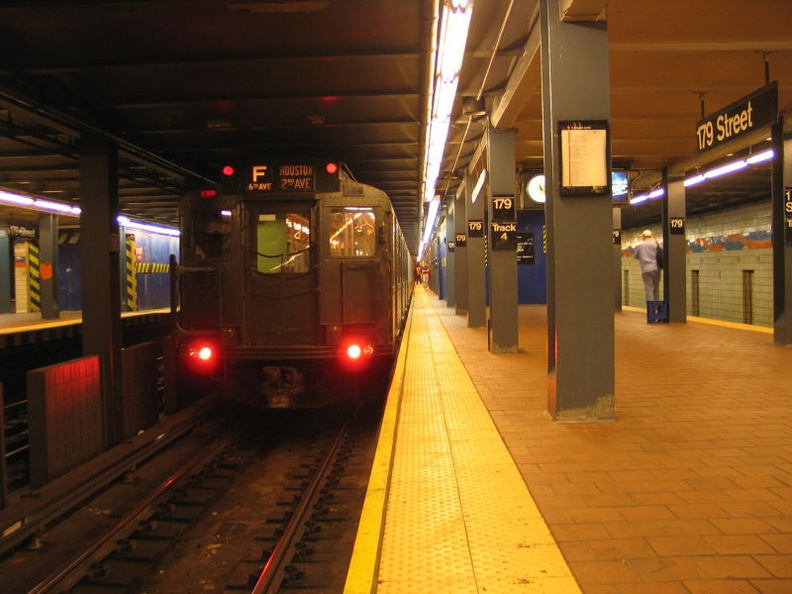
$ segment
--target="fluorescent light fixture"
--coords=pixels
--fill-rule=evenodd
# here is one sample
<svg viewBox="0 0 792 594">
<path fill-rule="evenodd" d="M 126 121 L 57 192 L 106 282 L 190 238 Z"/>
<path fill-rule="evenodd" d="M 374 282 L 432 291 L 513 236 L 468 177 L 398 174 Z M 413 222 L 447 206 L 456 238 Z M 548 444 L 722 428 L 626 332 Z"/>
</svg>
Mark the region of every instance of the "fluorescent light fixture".
<svg viewBox="0 0 792 594">
<path fill-rule="evenodd" d="M 450 126 L 450 118 L 457 90 L 472 11 L 473 0 L 443 0 L 439 41 L 435 57 L 436 75 L 432 100 L 432 110 L 426 134 L 427 142 L 424 159 L 424 184 L 423 197 L 424 201 L 432 200 L 429 215 L 435 200 L 434 195 L 441 168 Z M 428 238 L 432 235 L 434 220 L 427 216 L 427 225 L 424 230 L 424 244 L 428 243 Z M 419 251 L 419 257 L 422 257 L 423 245 Z"/>
<path fill-rule="evenodd" d="M 81 212 L 79 207 L 73 206 L 69 204 L 41 199 L 36 199 L 26 196 L 4 191 L 0 191 L 0 202 L 8 204 L 12 204 L 50 212 L 54 212 L 78 216 Z"/>
<path fill-rule="evenodd" d="M 37 199 L 32 203 L 34 207 L 54 212 L 58 212 L 72 214 L 74 213 L 72 206 L 67 204 L 53 202 L 45 200 Z"/>
<path fill-rule="evenodd" d="M 631 205 L 639 204 L 647 201 L 653 199 L 661 197 L 665 195 L 665 188 L 660 187 L 648 193 L 634 196 L 629 200 Z"/>
<path fill-rule="evenodd" d="M 744 159 L 740 159 L 701 173 L 695 175 L 684 180 L 684 187 L 690 187 L 699 184 L 707 180 L 741 170 L 749 166 L 771 160 L 775 157 L 774 149 L 768 149 L 750 156 Z"/>
<path fill-rule="evenodd" d="M 457 76 L 462 64 L 472 9 L 472 0 L 447 0 L 444 2 L 441 29 L 441 36 L 438 48 L 438 73 L 442 78 L 451 79 Z"/>
<path fill-rule="evenodd" d="M 34 202 L 32 198 L 3 191 L 0 191 L 0 202 L 25 206 L 32 206 Z"/>
<path fill-rule="evenodd" d="M 745 160 L 738 160 L 705 172 L 703 174 L 705 178 L 710 179 L 722 176 L 732 172 L 740 170 L 748 166 Z"/>
<path fill-rule="evenodd" d="M 439 196 L 435 196 L 431 202 L 429 208 L 422 241 L 423 245 L 428 245 L 434 230 L 434 226 L 436 222 L 440 204 L 440 200 Z"/>
<path fill-rule="evenodd" d="M 27 196 L 12 193 L 0 190 L 0 202 L 8 204 L 13 204 L 40 210 L 78 216 L 82 213 L 80 207 L 75 206 L 63 203 L 40 199 L 34 199 Z M 133 221 L 123 215 L 118 215 L 117 219 L 118 223 L 127 228 L 134 228 L 160 234 L 175 236 L 180 236 L 180 231 L 175 228 Z M 232 215 L 229 210 L 228 216 Z"/>
<path fill-rule="evenodd" d="M 458 85 L 458 78 L 446 79 L 439 77 L 435 88 L 434 106 L 433 111 L 435 120 L 441 123 L 448 121 L 450 124 L 450 115 L 452 111 Z"/>
<path fill-rule="evenodd" d="M 775 155 L 773 149 L 769 149 L 751 156 L 746 159 L 746 162 L 751 165 L 756 164 L 773 159 Z"/>
<path fill-rule="evenodd" d="M 483 169 L 480 174 L 474 187 L 471 194 L 471 203 L 475 203 L 486 180 L 487 174 L 487 170 Z"/>
<path fill-rule="evenodd" d="M 180 232 L 177 228 L 167 227 L 134 221 L 123 215 L 118 215 L 117 220 L 120 225 L 126 228 L 137 229 L 163 235 L 176 236 L 180 236 Z"/>
</svg>

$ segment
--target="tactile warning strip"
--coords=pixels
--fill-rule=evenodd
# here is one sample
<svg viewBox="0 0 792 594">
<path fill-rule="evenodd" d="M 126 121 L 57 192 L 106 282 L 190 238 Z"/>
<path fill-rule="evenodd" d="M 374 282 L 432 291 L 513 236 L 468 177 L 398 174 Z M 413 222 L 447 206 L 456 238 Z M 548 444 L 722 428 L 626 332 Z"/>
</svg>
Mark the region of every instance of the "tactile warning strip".
<svg viewBox="0 0 792 594">
<path fill-rule="evenodd" d="M 412 317 L 395 440 L 375 591 L 380 594 L 452 592 L 456 593 L 575 592 L 580 591 L 522 479 L 489 414 L 444 329 L 421 289 L 415 291 Z M 356 589 L 348 578 L 346 592 L 373 591 Z M 361 529 L 368 520 L 362 518 Z"/>
</svg>

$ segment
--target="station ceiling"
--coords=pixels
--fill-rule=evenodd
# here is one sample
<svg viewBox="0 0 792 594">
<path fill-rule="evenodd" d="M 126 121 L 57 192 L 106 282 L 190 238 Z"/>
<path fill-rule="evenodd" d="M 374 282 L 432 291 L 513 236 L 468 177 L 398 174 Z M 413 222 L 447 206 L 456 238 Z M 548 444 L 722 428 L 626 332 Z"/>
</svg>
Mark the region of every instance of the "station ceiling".
<svg viewBox="0 0 792 594">
<path fill-rule="evenodd" d="M 88 133 L 118 141 L 121 209 L 130 215 L 176 224 L 176 201 L 185 188 L 213 182 L 224 164 L 279 156 L 328 158 L 344 162 L 357 179 L 383 189 L 390 196 L 412 249 L 417 248 L 421 223 L 421 172 L 432 44 L 432 25 L 440 0 L 137 0 L 3 1 L 0 12 L 0 187 L 78 204 L 80 135 Z M 792 103 L 792 2 L 785 0 L 561 0 L 570 18 L 595 14 L 607 19 L 610 48 L 611 125 L 614 166 L 630 168 L 636 190 L 652 189 L 665 165 L 696 162 L 695 128 L 703 108 L 711 113 L 765 85 L 766 75 L 779 82 L 779 110 L 789 113 Z M 494 126 L 517 129 L 517 168 L 540 171 L 542 160 L 541 88 L 538 43 L 538 0 L 476 0 L 440 188 L 453 192 L 483 133 L 482 119 L 462 113 L 464 100 L 480 98 Z M 766 166 L 687 193 L 689 213 L 768 197 L 769 179 Z M 660 221 L 658 204 L 624 207 L 625 227 Z M 27 215 L 3 208 L 0 217 L 22 219 Z"/>
</svg>

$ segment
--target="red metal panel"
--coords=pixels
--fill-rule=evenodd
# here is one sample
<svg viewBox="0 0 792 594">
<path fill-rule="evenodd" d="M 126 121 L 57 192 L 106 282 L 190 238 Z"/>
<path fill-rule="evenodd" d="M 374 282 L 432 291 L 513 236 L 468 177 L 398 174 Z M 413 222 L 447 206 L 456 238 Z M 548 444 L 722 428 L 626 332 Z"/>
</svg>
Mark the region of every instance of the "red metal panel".
<svg viewBox="0 0 792 594">
<path fill-rule="evenodd" d="M 102 451 L 104 446 L 104 427 L 102 409 L 99 356 L 90 356 L 64 363 L 29 371 L 28 376 L 30 427 L 30 460 L 31 486 L 38 487 L 74 468 Z"/>
</svg>

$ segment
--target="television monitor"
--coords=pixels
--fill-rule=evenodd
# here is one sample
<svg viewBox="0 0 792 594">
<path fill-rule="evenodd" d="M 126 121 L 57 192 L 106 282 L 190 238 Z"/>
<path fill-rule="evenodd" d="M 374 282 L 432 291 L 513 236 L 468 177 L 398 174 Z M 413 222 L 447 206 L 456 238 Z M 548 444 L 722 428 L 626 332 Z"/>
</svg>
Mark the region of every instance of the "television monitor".
<svg viewBox="0 0 792 594">
<path fill-rule="evenodd" d="M 625 170 L 613 170 L 611 174 L 612 188 L 612 194 L 613 202 L 617 204 L 629 204 L 629 172 Z"/>
</svg>

